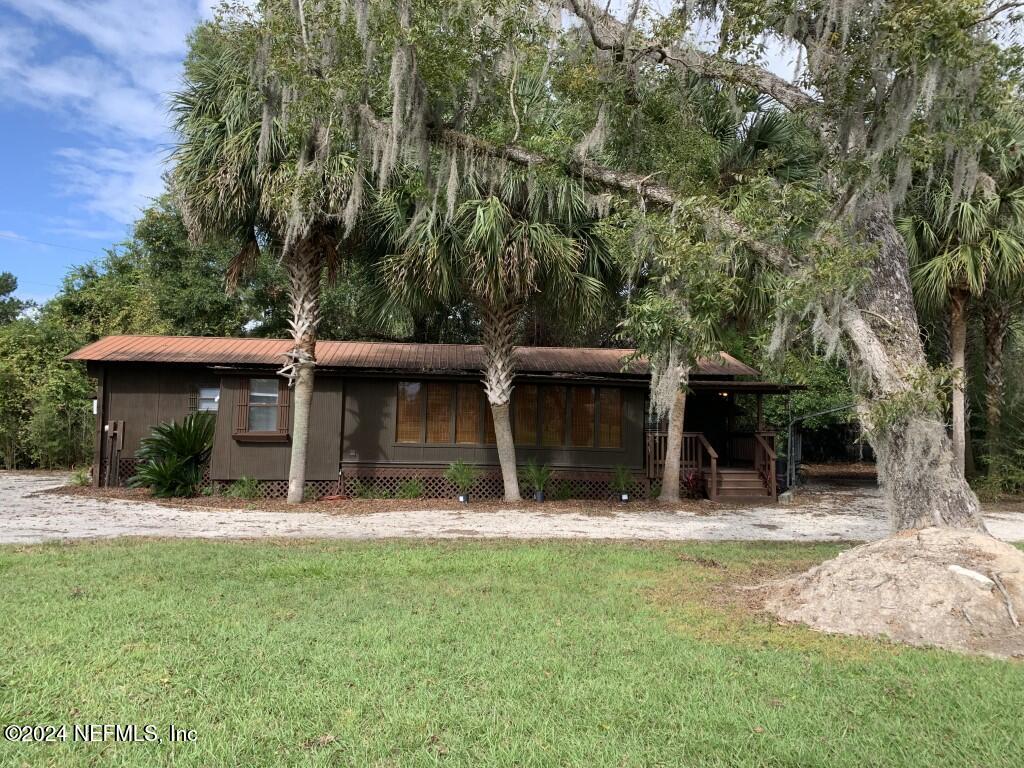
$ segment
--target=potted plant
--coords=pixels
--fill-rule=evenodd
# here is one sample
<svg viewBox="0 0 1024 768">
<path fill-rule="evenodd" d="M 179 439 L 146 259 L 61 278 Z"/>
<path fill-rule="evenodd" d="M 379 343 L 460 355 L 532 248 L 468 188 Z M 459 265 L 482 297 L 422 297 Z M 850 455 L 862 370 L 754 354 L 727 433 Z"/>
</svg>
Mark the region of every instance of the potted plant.
<svg viewBox="0 0 1024 768">
<path fill-rule="evenodd" d="M 533 489 L 534 500 L 542 503 L 545 499 L 545 489 L 552 476 L 553 472 L 547 465 L 538 465 L 536 460 L 532 459 L 523 467 L 522 472 L 524 483 Z"/>
<path fill-rule="evenodd" d="M 614 469 L 612 474 L 611 485 L 618 495 L 621 502 L 629 502 L 629 491 L 634 481 L 632 473 L 630 469 L 622 465 L 617 465 Z"/>
<path fill-rule="evenodd" d="M 461 503 L 469 503 L 469 492 L 480 473 L 476 467 L 461 460 L 459 460 L 451 463 L 445 471 L 445 478 L 455 486 L 458 491 L 458 501 Z"/>
</svg>

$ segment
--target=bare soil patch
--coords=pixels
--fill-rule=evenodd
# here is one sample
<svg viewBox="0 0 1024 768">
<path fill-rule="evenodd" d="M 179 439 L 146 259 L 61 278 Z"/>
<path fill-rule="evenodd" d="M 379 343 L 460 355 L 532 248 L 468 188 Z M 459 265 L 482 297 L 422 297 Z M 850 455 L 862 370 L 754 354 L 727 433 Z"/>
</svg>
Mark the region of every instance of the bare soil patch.
<svg viewBox="0 0 1024 768">
<path fill-rule="evenodd" d="M 765 607 L 784 620 L 802 623 L 822 632 L 879 637 L 918 646 L 931 646 L 996 656 L 1024 658 L 1024 552 L 991 536 L 968 530 L 930 528 L 919 531 L 902 533 L 848 550 L 804 573 L 766 584 L 761 591 Z"/>
</svg>

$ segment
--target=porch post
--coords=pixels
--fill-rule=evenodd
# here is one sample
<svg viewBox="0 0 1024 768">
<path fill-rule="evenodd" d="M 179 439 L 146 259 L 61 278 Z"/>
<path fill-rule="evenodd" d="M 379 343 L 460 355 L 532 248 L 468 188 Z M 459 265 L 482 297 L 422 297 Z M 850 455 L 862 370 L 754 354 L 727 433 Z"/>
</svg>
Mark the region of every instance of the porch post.
<svg viewBox="0 0 1024 768">
<path fill-rule="evenodd" d="M 758 432 L 764 432 L 763 405 L 763 394 L 759 393 L 756 396 L 756 422 L 757 426 L 756 428 Z"/>
</svg>

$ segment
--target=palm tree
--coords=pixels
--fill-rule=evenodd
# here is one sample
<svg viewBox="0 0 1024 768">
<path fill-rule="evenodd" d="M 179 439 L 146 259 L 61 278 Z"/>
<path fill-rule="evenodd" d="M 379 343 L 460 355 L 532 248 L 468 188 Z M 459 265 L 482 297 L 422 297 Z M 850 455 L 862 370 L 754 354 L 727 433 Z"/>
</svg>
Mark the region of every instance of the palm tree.
<svg viewBox="0 0 1024 768">
<path fill-rule="evenodd" d="M 480 319 L 480 336 L 485 358 L 484 387 L 492 414 L 506 501 L 520 501 L 515 451 L 509 410 L 516 370 L 515 347 L 525 309 L 542 300 L 560 308 L 563 319 L 599 312 L 611 279 L 610 263 L 601 239 L 597 235 L 584 191 L 574 182 L 561 178 L 549 182 L 506 167 L 492 186 L 472 176 L 459 185 L 465 200 L 446 209 L 397 189 L 380 195 L 375 216 L 382 236 L 392 244 L 393 254 L 384 261 L 383 271 L 392 309 L 398 306 L 415 308 L 438 302 L 452 307 L 469 300 Z"/>
<path fill-rule="evenodd" d="M 204 24 L 195 31 L 185 69 L 185 87 L 171 98 L 178 138 L 170 181 L 191 236 L 198 240 L 228 236 L 243 244 L 227 275 L 230 290 L 254 263 L 262 246 L 278 254 L 287 272 L 290 303 L 290 328 L 295 345 L 283 370 L 294 390 L 288 502 L 301 503 L 305 482 L 305 459 L 314 374 L 322 276 L 336 258 L 336 248 L 359 200 L 360 183 L 344 133 L 329 126 L 341 124 L 332 101 L 310 83 L 309 76 L 296 67 L 275 69 L 266 52 L 270 35 L 255 22 L 233 19 Z M 284 44 L 280 36 L 273 42 Z"/>
<path fill-rule="evenodd" d="M 994 162 L 993 175 L 982 176 L 976 190 L 967 197 L 957 195 L 950 180 L 946 179 L 918 191 L 909 201 L 910 213 L 899 220 L 897 225 L 906 242 L 913 266 L 912 277 L 916 295 L 925 307 L 949 312 L 950 360 L 953 377 L 952 404 L 952 437 L 955 465 L 963 474 L 966 460 L 966 353 L 968 316 L 971 302 L 994 290 L 1007 290 L 1024 280 L 1024 186 L 1009 182 L 1013 179 Z"/>
</svg>

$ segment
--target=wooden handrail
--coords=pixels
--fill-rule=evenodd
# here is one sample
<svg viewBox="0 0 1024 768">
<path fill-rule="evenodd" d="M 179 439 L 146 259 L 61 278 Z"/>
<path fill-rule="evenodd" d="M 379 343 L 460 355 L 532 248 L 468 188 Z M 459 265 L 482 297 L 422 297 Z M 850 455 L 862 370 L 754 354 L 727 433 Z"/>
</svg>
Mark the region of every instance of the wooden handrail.
<svg viewBox="0 0 1024 768">
<path fill-rule="evenodd" d="M 761 477 L 769 493 L 774 500 L 777 496 L 776 471 L 776 464 L 777 456 L 773 448 L 764 438 L 762 434 L 754 433 L 756 449 L 754 459 L 755 469 Z"/>
<path fill-rule="evenodd" d="M 773 448 L 770 446 L 761 433 L 755 433 L 754 436 L 757 442 L 759 442 L 769 458 L 773 460 L 777 459 L 777 456 Z"/>
<path fill-rule="evenodd" d="M 720 457 L 718 454 L 703 434 L 704 433 L 697 433 L 698 438 L 709 455 L 712 459 L 716 460 Z"/>
</svg>

